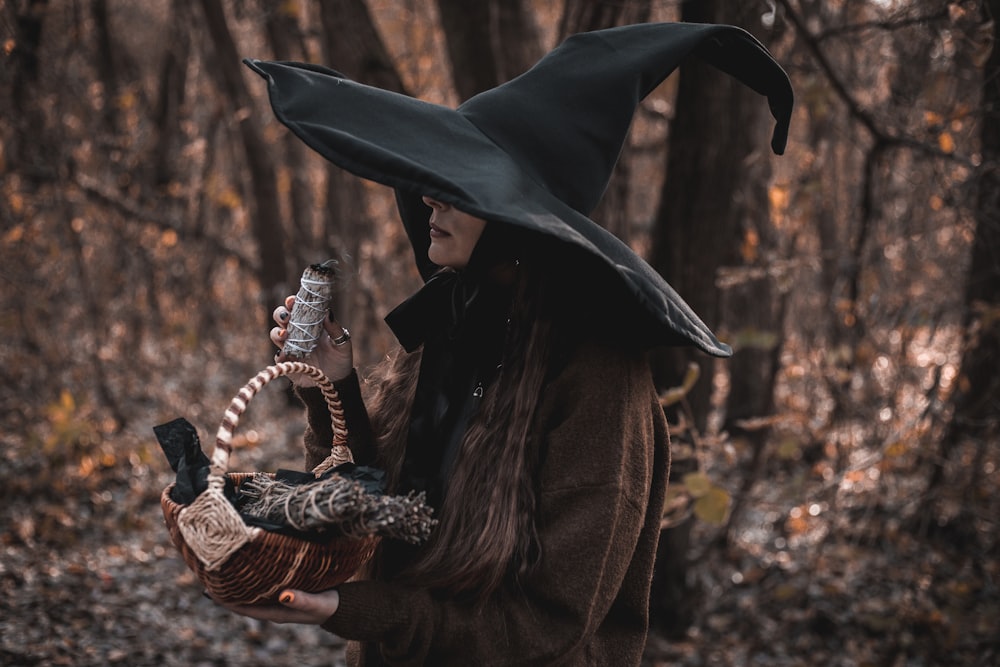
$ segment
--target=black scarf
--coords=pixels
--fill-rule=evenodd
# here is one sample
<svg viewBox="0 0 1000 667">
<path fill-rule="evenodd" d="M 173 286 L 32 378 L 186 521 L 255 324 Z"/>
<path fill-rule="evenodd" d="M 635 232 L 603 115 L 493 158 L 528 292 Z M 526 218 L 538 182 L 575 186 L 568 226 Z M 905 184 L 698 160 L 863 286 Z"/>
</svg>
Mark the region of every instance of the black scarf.
<svg viewBox="0 0 1000 667">
<path fill-rule="evenodd" d="M 422 345 L 423 349 L 405 454 L 400 477 L 400 493 L 412 490 L 427 492 L 427 503 L 439 510 L 446 492 L 448 477 L 471 419 L 480 408 L 485 393 L 496 379 L 501 364 L 510 302 L 510 290 L 464 272 L 445 271 L 436 275 L 415 295 L 392 311 L 386 320 L 405 348 L 411 351 Z"/>
</svg>

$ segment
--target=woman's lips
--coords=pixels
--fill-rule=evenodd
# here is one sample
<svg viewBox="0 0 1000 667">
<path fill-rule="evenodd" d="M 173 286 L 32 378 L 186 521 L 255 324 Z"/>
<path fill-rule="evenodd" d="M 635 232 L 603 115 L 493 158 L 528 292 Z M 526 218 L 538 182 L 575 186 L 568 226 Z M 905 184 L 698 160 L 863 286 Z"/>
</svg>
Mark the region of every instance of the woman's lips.
<svg viewBox="0 0 1000 667">
<path fill-rule="evenodd" d="M 435 223 L 430 223 L 429 227 L 430 229 L 430 236 L 437 238 L 448 236 L 450 236 L 450 234 L 439 227 Z"/>
</svg>

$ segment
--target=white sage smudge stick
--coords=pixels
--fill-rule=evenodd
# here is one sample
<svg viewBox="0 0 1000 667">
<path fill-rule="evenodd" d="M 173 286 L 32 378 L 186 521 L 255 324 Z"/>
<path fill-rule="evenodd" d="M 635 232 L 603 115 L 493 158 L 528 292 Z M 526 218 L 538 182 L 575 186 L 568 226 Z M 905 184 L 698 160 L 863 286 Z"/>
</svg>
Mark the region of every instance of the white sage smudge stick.
<svg viewBox="0 0 1000 667">
<path fill-rule="evenodd" d="M 290 359 L 301 359 L 312 352 L 324 330 L 323 323 L 329 312 L 334 292 L 336 260 L 331 259 L 321 264 L 313 264 L 306 268 L 302 275 L 298 292 L 290 316 L 287 328 L 288 334 L 284 347 L 285 355 Z"/>
</svg>

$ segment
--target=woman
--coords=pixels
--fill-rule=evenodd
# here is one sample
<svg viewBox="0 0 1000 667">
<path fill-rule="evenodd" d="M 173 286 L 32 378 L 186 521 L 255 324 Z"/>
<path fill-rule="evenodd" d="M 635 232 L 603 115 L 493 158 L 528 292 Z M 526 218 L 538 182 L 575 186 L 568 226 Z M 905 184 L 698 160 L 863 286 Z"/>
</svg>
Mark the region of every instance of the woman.
<svg viewBox="0 0 1000 667">
<path fill-rule="evenodd" d="M 272 106 L 280 120 L 323 156 L 354 173 L 393 187 L 425 285 L 386 318 L 404 349 L 372 383 L 367 405 L 362 399 L 347 331 L 332 319 L 311 360 L 335 380 L 345 405 L 354 459 L 387 469 L 392 492 L 424 491 L 439 521 L 428 544 L 416 547 L 384 541 L 367 576 L 318 595 L 286 590 L 278 607 L 234 607 L 240 613 L 277 622 L 317 623 L 354 643 L 357 664 L 638 664 L 645 641 L 649 590 L 669 465 L 667 427 L 644 355 L 649 346 L 686 344 L 723 357 L 730 353 L 672 289 L 630 249 L 585 217 L 601 197 L 638 102 L 687 56 L 694 53 L 768 95 L 778 123 L 773 147 L 781 152 L 792 104 L 786 76 L 754 38 L 734 27 L 681 24 L 645 24 L 589 33 L 569 39 L 523 76 L 450 110 L 350 82 L 330 70 L 305 65 L 253 62 L 249 65 L 268 80 Z M 299 386 L 308 410 L 307 465 L 323 460 L 332 434 L 319 390 Z M 275 311 L 274 344 L 283 347 L 291 300 Z"/>
</svg>

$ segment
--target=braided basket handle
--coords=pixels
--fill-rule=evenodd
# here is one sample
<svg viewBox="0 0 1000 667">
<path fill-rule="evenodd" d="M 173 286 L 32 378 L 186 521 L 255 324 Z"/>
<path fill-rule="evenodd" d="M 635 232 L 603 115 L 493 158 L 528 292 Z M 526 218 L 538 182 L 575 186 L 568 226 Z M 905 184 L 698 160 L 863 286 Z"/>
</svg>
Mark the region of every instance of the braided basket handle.
<svg viewBox="0 0 1000 667">
<path fill-rule="evenodd" d="M 334 434 L 332 446 L 334 454 L 341 447 L 346 447 L 347 431 L 343 408 L 338 393 L 330 381 L 321 370 L 303 362 L 293 361 L 279 363 L 266 368 L 250 379 L 232 400 L 217 431 L 215 448 L 212 457 L 208 482 L 209 488 L 223 489 L 231 455 L 234 432 L 251 399 L 265 386 L 278 377 L 290 375 L 303 375 L 314 380 L 320 389 L 330 412 Z"/>
</svg>

